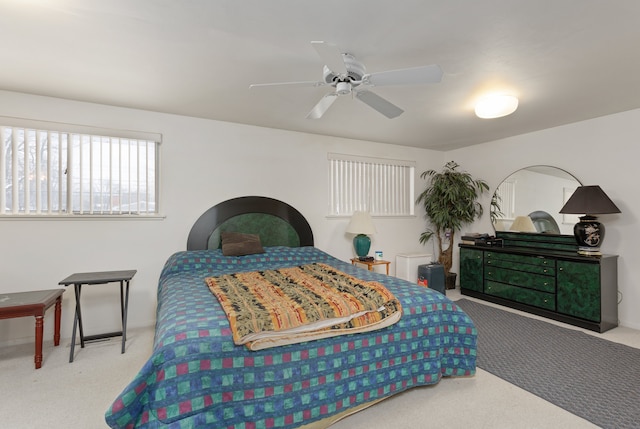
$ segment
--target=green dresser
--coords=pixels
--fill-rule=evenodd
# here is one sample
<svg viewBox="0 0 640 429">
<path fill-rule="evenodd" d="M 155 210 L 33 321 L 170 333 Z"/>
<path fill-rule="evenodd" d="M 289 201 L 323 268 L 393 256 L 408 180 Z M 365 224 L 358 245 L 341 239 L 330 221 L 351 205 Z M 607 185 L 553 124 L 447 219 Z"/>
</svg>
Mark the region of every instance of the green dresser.
<svg viewBox="0 0 640 429">
<path fill-rule="evenodd" d="M 462 294 L 490 301 L 599 332 L 603 332 L 618 325 L 617 304 L 617 255 L 579 256 L 573 236 L 499 232 L 498 236 L 507 244 L 503 247 L 460 245 L 460 284 Z"/>
</svg>

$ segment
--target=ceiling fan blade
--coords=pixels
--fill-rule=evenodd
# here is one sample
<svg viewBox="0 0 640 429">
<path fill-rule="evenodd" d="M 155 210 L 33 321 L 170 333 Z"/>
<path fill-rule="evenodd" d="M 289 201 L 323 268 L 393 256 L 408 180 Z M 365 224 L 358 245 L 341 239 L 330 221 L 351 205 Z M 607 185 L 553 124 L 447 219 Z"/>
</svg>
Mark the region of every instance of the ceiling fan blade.
<svg viewBox="0 0 640 429">
<path fill-rule="evenodd" d="M 321 41 L 311 41 L 312 46 L 316 51 L 326 66 L 333 72 L 337 74 L 347 74 L 347 70 L 342 53 L 339 48 L 335 45 Z"/>
<path fill-rule="evenodd" d="M 319 101 L 309 113 L 306 118 L 309 119 L 317 119 L 321 118 L 324 114 L 335 101 L 339 95 L 334 92 L 326 95 Z"/>
<path fill-rule="evenodd" d="M 390 119 L 394 118 L 402 114 L 404 111 L 390 102 L 374 93 L 366 90 L 362 90 L 355 93 L 356 97 L 361 101 L 374 109 L 385 116 Z"/>
<path fill-rule="evenodd" d="M 250 89 L 255 88 L 259 88 L 279 86 L 298 87 L 318 87 L 327 85 L 326 83 L 317 81 L 302 81 L 298 82 L 289 82 L 271 83 L 251 84 L 249 87 Z"/>
<path fill-rule="evenodd" d="M 439 65 L 432 65 L 410 68 L 379 72 L 364 76 L 363 81 L 367 84 L 375 86 L 390 85 L 422 84 L 437 83 L 441 81 L 443 73 Z"/>
</svg>

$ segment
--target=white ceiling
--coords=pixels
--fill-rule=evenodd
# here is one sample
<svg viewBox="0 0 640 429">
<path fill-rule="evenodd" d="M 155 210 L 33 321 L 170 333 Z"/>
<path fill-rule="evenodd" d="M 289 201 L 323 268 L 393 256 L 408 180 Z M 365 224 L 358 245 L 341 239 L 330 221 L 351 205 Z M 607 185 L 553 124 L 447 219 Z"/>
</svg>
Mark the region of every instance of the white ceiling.
<svg viewBox="0 0 640 429">
<path fill-rule="evenodd" d="M 323 0 L 0 0 L 0 89 L 298 131 L 443 150 L 462 147 L 640 107 L 640 1 L 636 0 Z M 371 90 L 405 110 L 398 118 L 388 119 L 355 98 L 340 97 L 320 120 L 304 118 L 330 87 L 249 89 L 251 83 L 322 80 L 322 64 L 310 41 L 332 42 L 364 63 L 369 73 L 438 63 L 445 73 L 440 84 L 376 87 Z M 511 116 L 491 120 L 475 118 L 472 103 L 485 91 L 509 92 L 520 97 L 520 108 Z"/>
</svg>

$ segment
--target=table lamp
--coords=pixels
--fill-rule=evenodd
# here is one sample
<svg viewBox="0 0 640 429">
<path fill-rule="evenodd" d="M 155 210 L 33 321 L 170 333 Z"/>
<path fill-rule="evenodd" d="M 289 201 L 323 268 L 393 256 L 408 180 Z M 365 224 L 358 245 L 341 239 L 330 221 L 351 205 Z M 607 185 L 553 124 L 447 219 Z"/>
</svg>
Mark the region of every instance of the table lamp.
<svg viewBox="0 0 640 429">
<path fill-rule="evenodd" d="M 618 208 L 598 185 L 579 186 L 562 208 L 559 213 L 568 214 L 584 214 L 579 218 L 580 220 L 574 227 L 574 235 L 578 244 L 578 253 L 586 255 L 600 255 L 600 247 L 604 239 L 605 233 L 605 228 L 597 219 L 596 214 L 604 214 L 621 213 Z"/>
<path fill-rule="evenodd" d="M 369 212 L 359 211 L 355 211 L 352 216 L 348 226 L 345 232 L 352 234 L 356 234 L 353 240 L 354 249 L 359 258 L 365 258 L 369 252 L 371 241 L 368 235 L 375 233 L 376 230 Z"/>
<path fill-rule="evenodd" d="M 509 229 L 510 231 L 525 232 L 537 232 L 534 224 L 532 220 L 529 216 L 517 216 Z"/>
</svg>

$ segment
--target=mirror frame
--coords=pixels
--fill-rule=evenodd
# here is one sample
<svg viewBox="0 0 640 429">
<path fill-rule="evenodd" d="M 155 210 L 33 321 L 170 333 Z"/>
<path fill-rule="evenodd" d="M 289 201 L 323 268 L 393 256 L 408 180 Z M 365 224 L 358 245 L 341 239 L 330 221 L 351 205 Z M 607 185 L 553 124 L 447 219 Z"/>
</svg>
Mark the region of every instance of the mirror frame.
<svg viewBox="0 0 640 429">
<path fill-rule="evenodd" d="M 581 181 L 575 176 L 566 170 L 555 166 L 539 164 L 535 165 L 526 166 L 514 171 L 505 177 L 498 185 L 495 189 L 492 195 L 489 208 L 490 216 L 490 220 L 495 232 L 524 232 L 536 234 L 553 235 L 573 235 L 573 233 L 563 232 L 560 229 L 560 234 L 553 233 L 549 233 L 542 231 L 512 231 L 508 229 L 497 229 L 496 225 L 495 208 L 496 194 L 501 186 L 513 176 L 524 171 L 546 170 L 559 172 L 559 177 L 565 179 L 575 181 L 576 186 L 582 186 Z M 555 210 L 551 210 L 547 207 L 539 207 L 531 211 L 531 213 L 523 213 L 527 216 L 535 211 L 541 210 L 542 213 L 547 212 L 552 216 L 559 215 L 559 211 L 566 200 L 570 197 L 572 193 L 566 195 L 566 190 L 563 188 L 558 191 L 562 193 L 562 204 Z M 578 222 L 578 215 L 561 215 L 563 219 L 563 224 L 574 224 Z M 509 220 L 514 220 L 517 213 L 513 213 Z M 558 223 L 552 219 L 551 220 L 552 223 Z M 517 190 L 513 192 L 517 194 Z"/>
</svg>

